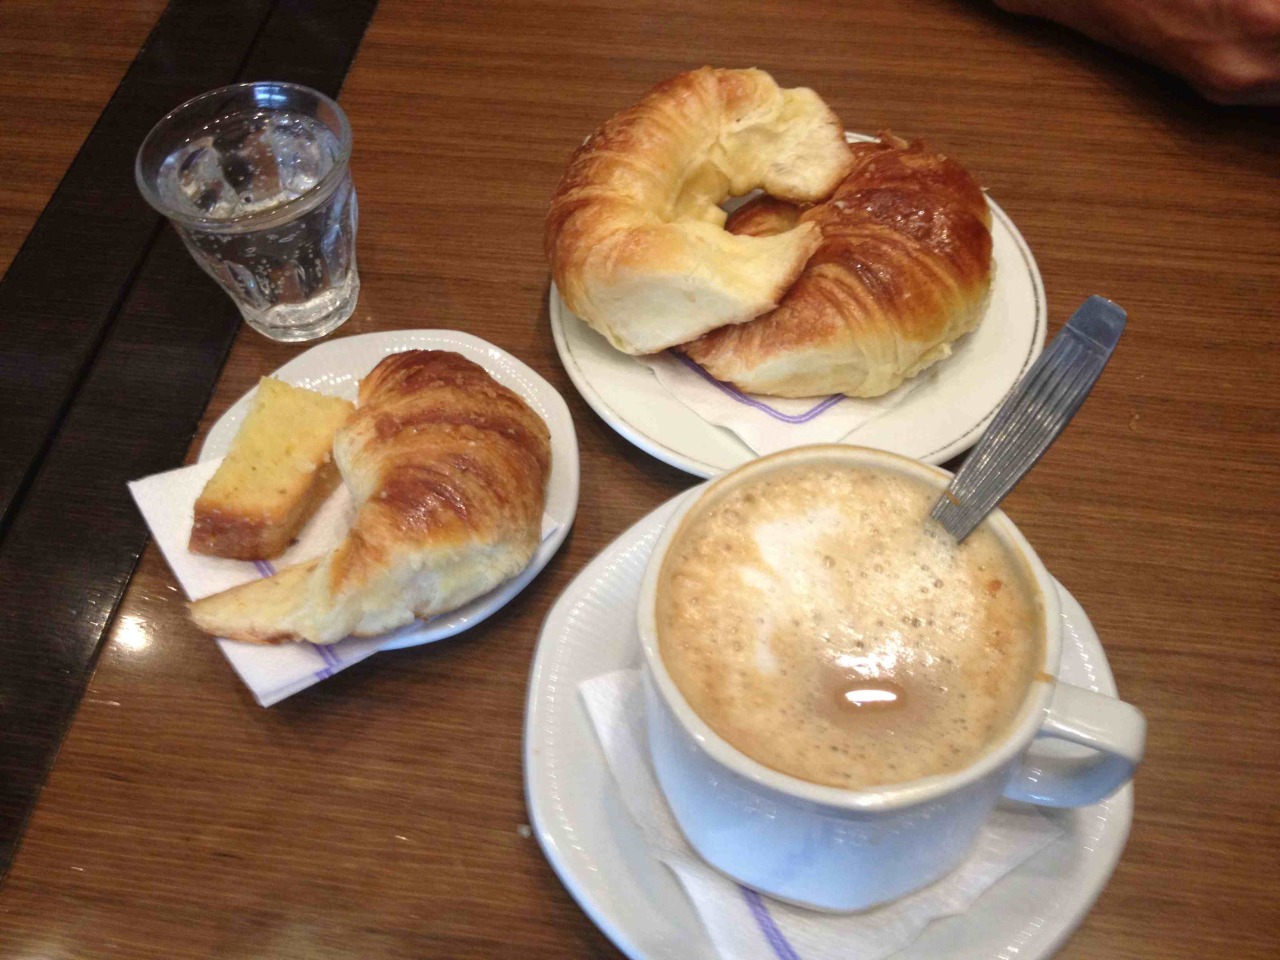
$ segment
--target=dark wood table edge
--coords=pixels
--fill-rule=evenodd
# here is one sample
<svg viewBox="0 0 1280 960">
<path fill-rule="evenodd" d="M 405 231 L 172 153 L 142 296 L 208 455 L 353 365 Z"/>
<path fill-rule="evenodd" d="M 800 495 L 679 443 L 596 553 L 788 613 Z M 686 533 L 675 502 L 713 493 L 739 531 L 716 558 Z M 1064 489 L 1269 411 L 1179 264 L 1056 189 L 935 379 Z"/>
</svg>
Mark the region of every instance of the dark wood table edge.
<svg viewBox="0 0 1280 960">
<path fill-rule="evenodd" d="M 0 725 L 0 881 L 7 872 L 148 536 L 127 491 L 126 481 L 180 465 L 240 327 L 237 309 L 193 263 L 176 236 L 138 197 L 132 179 L 132 155 L 146 130 L 167 110 L 206 88 L 267 78 L 303 83 L 336 97 L 375 9 L 377 0 L 242 0 L 213 6 L 194 0 L 172 0 L 107 105 L 0 286 L 0 372 L 12 376 L 0 411 L 7 435 L 24 379 L 52 378 L 41 408 L 28 417 L 0 492 Z M 47 306 L 50 278 L 67 273 L 67 254 L 91 240 L 106 255 L 77 316 L 60 325 Z M 102 187 L 83 182 L 98 176 L 104 162 L 113 164 L 107 187 L 128 193 L 117 206 L 94 218 L 95 204 L 107 204 Z M 41 356 L 54 357 L 42 370 Z"/>
<path fill-rule="evenodd" d="M 212 17 L 207 6 L 191 0 L 173 0 L 162 13 L 0 281 L 0 410 L 3 416 L 6 456 L 0 464 L 0 537 L 7 530 L 105 338 L 162 227 L 163 221 L 142 199 L 133 183 L 132 158 L 143 136 L 159 116 L 192 94 L 235 78 L 271 11 L 273 0 L 234 0 Z M 203 40 L 207 54 L 191 58 L 190 52 Z"/>
</svg>

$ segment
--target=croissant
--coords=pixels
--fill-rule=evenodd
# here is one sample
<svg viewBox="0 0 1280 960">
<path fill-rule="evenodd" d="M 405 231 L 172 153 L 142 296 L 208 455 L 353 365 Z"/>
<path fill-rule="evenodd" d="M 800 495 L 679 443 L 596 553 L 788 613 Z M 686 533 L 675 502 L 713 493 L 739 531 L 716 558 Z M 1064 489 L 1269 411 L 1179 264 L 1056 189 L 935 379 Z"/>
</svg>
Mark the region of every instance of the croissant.
<svg viewBox="0 0 1280 960">
<path fill-rule="evenodd" d="M 738 209 L 727 228 L 743 235 L 766 236 L 793 229 L 797 223 L 818 225 L 824 239 L 778 308 L 745 324 L 717 329 L 680 348 L 716 378 L 749 392 L 789 398 L 841 393 L 856 397 L 880 396 L 949 354 L 952 342 L 978 325 L 985 312 L 992 272 L 992 244 L 989 209 L 979 184 L 954 160 L 886 134 L 880 142 L 851 144 L 854 167 L 827 202 L 805 209 L 762 196 Z"/>
<path fill-rule="evenodd" d="M 259 643 L 305 640 L 325 645 L 352 634 L 375 635 L 424 617 L 455 609 L 521 571 L 530 562 L 539 542 L 551 453 L 548 427 L 517 394 L 497 383 L 479 366 L 452 352 L 414 350 L 388 356 L 360 383 L 358 408 L 334 440 L 334 457 L 357 509 L 346 538 L 328 555 L 193 603 L 189 612 L 199 628 L 218 636 Z"/>
<path fill-rule="evenodd" d="M 734 236 L 725 231 L 721 201 L 760 188 L 777 197 L 806 203 L 827 197 L 851 167 L 839 120 L 814 91 L 804 88 L 782 90 L 765 71 L 703 68 L 676 76 L 652 89 L 639 103 L 611 118 L 575 152 L 554 194 L 546 224 L 545 244 L 556 284 L 567 305 L 620 350 L 630 354 L 654 353 L 720 326 L 743 322 L 775 307 L 821 240 L 818 227 L 805 223 L 771 237 Z"/>
</svg>

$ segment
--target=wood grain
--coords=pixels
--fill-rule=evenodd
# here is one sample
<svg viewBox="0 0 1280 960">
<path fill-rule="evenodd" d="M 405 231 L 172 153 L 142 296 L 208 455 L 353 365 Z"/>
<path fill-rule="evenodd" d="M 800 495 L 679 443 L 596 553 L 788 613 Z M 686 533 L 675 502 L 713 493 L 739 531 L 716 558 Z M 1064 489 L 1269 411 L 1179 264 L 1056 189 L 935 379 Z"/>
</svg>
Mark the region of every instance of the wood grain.
<svg viewBox="0 0 1280 960">
<path fill-rule="evenodd" d="M 165 6 L 165 0 L 128 0 L 110 5 L 112 28 L 103 30 L 104 4 L 99 0 L 75 0 L 51 5 L 43 0 L 7 0 L 0 8 L 0 152 L 4 175 L 0 179 L 0 274 L 1 278 L 138 50 L 139 46 Z"/>
<path fill-rule="evenodd" d="M 920 0 L 832 3 L 532 2 L 442 6 L 382 0 L 342 96 L 356 134 L 353 168 L 361 203 L 362 303 L 340 335 L 400 328 L 462 328 L 525 359 L 567 397 L 583 449 L 579 519 L 559 555 L 526 592 L 473 633 L 429 647 L 378 656 L 270 710 L 257 709 L 214 647 L 185 623 L 172 577 L 154 547 L 144 554 L 0 900 L 0 940 L 23 952 L 84 957 L 619 957 L 562 888 L 532 839 L 522 837 L 521 719 L 530 658 L 545 611 L 576 572 L 623 528 L 693 481 L 626 444 L 584 406 L 557 361 L 548 328 L 540 222 L 566 156 L 593 127 L 660 79 L 692 64 L 757 65 L 823 93 L 851 129 L 921 136 L 972 168 L 1025 234 L 1043 270 L 1054 330 L 1088 293 L 1109 295 L 1130 310 L 1131 327 L 1087 407 L 1006 505 L 1051 569 L 1084 604 L 1105 642 L 1120 688 L 1150 719 L 1148 758 L 1137 779 L 1134 831 L 1114 879 L 1060 956 L 1094 960 L 1273 957 L 1280 915 L 1268 881 L 1280 846 L 1276 617 L 1280 544 L 1272 515 L 1280 457 L 1274 324 L 1280 242 L 1276 114 L 1209 107 L 1163 75 L 1050 27 L 1018 21 L 975 3 Z M 245 332 L 236 341 L 200 433 L 260 376 L 301 351 Z"/>
</svg>

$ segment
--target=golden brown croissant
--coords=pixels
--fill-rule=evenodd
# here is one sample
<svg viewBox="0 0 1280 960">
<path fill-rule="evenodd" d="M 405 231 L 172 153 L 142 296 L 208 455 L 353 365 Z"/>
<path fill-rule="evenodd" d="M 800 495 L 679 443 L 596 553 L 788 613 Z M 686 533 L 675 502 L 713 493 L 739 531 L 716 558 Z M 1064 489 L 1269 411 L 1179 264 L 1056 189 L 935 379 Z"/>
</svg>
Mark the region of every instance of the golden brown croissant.
<svg viewBox="0 0 1280 960">
<path fill-rule="evenodd" d="M 808 203 L 828 196 L 851 167 L 839 120 L 814 91 L 804 88 L 781 90 L 766 72 L 704 68 L 674 77 L 651 90 L 639 103 L 613 117 L 575 152 L 552 200 L 546 226 L 546 248 L 556 284 L 567 305 L 619 349 L 632 355 L 656 352 L 722 325 L 744 322 L 774 307 L 819 243 L 819 229 L 807 223 L 770 237 L 733 236 L 725 231 L 721 201 L 760 188 L 777 197 Z"/>
<path fill-rule="evenodd" d="M 548 427 L 515 393 L 497 383 L 479 365 L 451 352 L 414 350 L 388 356 L 360 383 L 358 409 L 335 438 L 334 457 L 356 505 L 356 516 L 344 541 L 328 555 L 191 604 L 191 615 L 201 629 L 218 636 L 253 642 L 309 641 L 329 644 L 351 634 L 375 635 L 424 617 L 455 609 L 519 572 L 530 562 L 539 542 L 551 453 Z"/>
<path fill-rule="evenodd" d="M 977 326 L 985 311 L 992 270 L 989 208 L 979 185 L 956 161 L 886 134 L 879 143 L 853 143 L 854 168 L 829 201 L 805 210 L 764 196 L 742 207 L 729 222 L 729 230 L 747 235 L 767 235 L 808 223 L 820 226 L 824 240 L 777 309 L 745 324 L 715 330 L 680 348 L 714 376 L 749 392 L 792 398 L 839 393 L 857 397 L 880 396 L 951 352 L 950 343 Z"/>
</svg>

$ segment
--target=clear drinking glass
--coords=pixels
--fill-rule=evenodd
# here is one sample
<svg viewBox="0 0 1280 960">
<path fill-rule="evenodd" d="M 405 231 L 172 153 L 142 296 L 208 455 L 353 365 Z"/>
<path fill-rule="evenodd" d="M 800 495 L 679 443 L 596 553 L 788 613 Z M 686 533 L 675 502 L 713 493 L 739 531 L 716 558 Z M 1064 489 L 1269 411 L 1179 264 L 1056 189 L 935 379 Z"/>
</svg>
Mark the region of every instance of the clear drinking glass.
<svg viewBox="0 0 1280 960">
<path fill-rule="evenodd" d="M 146 201 L 171 221 L 197 263 L 230 294 L 248 324 L 271 339 L 300 342 L 320 337 L 340 326 L 353 313 L 359 290 L 355 250 L 358 211 L 349 169 L 351 130 L 345 114 L 333 100 L 315 90 L 283 82 L 259 82 L 223 87 L 198 96 L 174 109 L 151 130 L 138 152 L 134 175 Z"/>
</svg>

